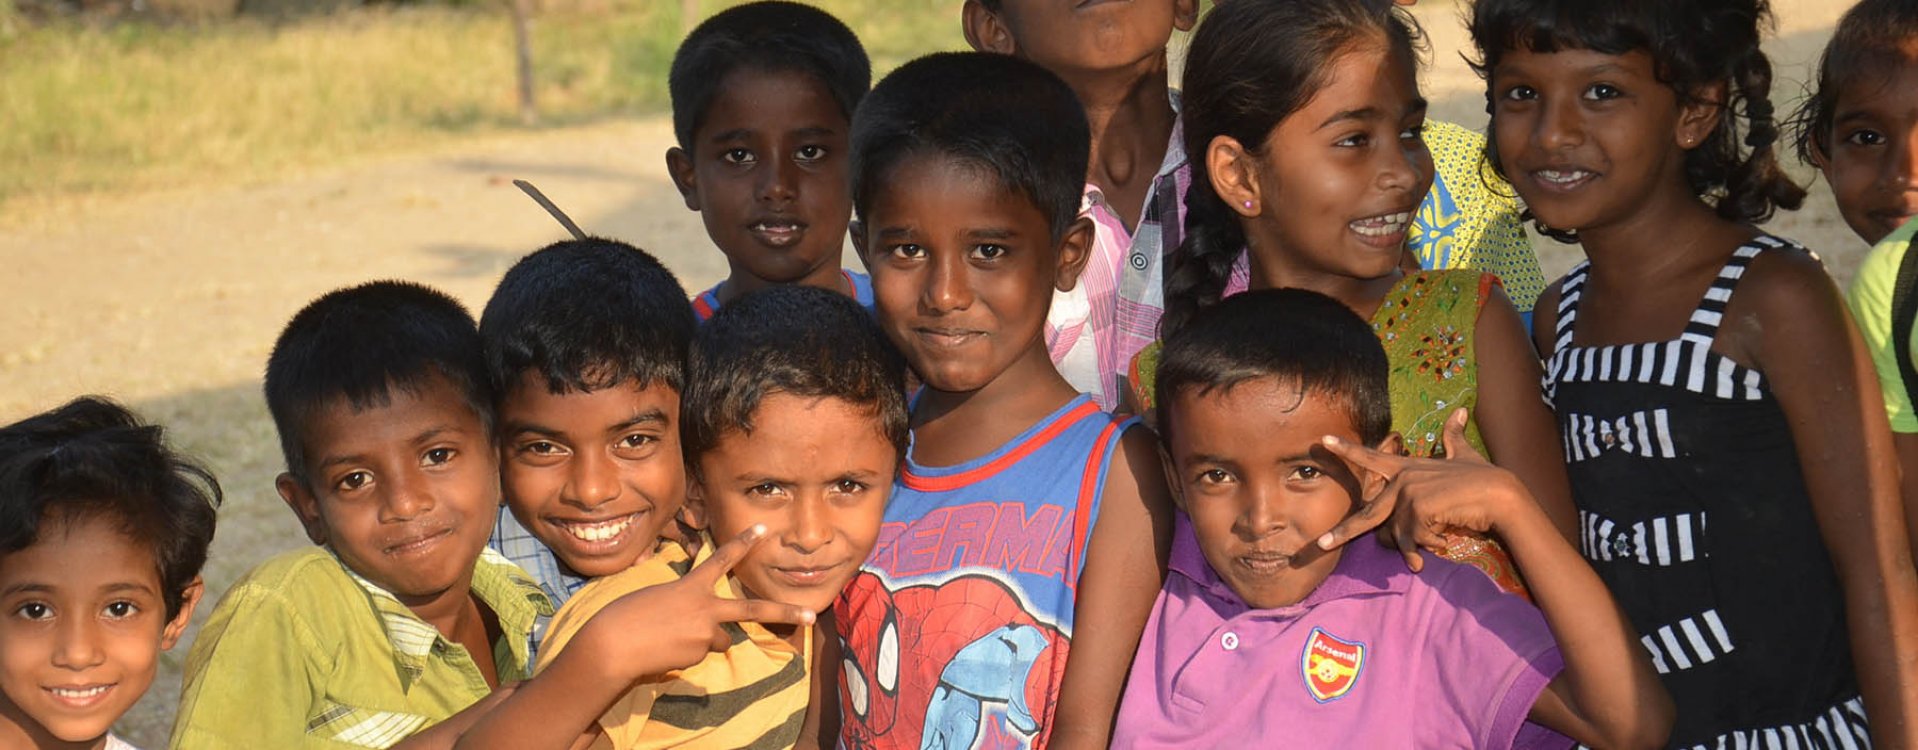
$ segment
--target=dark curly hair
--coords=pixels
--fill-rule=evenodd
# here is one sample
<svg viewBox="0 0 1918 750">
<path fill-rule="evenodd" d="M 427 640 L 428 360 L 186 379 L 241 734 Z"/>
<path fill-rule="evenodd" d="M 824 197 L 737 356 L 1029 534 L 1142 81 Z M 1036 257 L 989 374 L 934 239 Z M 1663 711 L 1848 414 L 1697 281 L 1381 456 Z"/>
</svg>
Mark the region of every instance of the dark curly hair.
<svg viewBox="0 0 1918 750">
<path fill-rule="evenodd" d="M 1205 154 L 1214 138 L 1229 135 L 1254 152 L 1264 149 L 1267 137 L 1281 121 L 1306 105 L 1325 86 L 1332 62 L 1344 51 L 1358 44 L 1383 44 L 1406 59 L 1416 61 L 1421 41 L 1421 30 L 1409 15 L 1384 0 L 1236 0 L 1218 5 L 1201 24 L 1191 41 L 1183 74 L 1181 118 L 1192 177 L 1186 196 L 1185 238 L 1169 260 L 1161 336 L 1168 337 L 1189 322 L 1197 311 L 1220 301 L 1230 268 L 1247 241 L 1238 217 L 1212 189 Z"/>
<path fill-rule="evenodd" d="M 1862 0 L 1842 16 L 1822 55 L 1809 92 L 1792 119 L 1794 147 L 1801 161 L 1811 164 L 1818 153 L 1829 153 L 1839 95 L 1844 87 L 1864 77 L 1876 77 L 1883 81 L 1887 70 L 1918 62 L 1918 55 L 1911 45 L 1918 41 L 1918 0 Z"/>
<path fill-rule="evenodd" d="M 1506 54 L 1518 49 L 1542 54 L 1577 48 L 1616 56 L 1642 50 L 1652 58 L 1657 79 L 1677 92 L 1681 102 L 1697 103 L 1706 88 L 1723 83 L 1727 89 L 1726 109 L 1715 130 L 1685 156 L 1685 173 L 1692 191 L 1713 205 L 1718 215 L 1727 220 L 1763 223 L 1779 208 L 1799 209 L 1807 192 L 1782 170 L 1775 152 L 1781 133 L 1770 96 L 1773 80 L 1772 66 L 1759 43 L 1773 22 L 1768 0 L 1480 0 L 1473 7 L 1468 26 L 1479 55 L 1472 67 L 1487 81 L 1487 110 L 1495 120 L 1488 130 L 1487 159 L 1504 175 L 1497 156 L 1495 97 L 1491 85 L 1492 74 Z M 1575 233 L 1541 225 L 1539 231 L 1561 241 L 1576 242 Z"/>
<path fill-rule="evenodd" d="M 203 567 L 214 532 L 222 492 L 212 473 L 167 447 L 162 427 L 142 423 L 132 412 L 104 398 L 89 396 L 0 428 L 0 557 L 23 550 L 43 540 L 41 532 L 50 524 L 69 523 L 79 519 L 104 519 L 152 554 L 159 577 L 168 620 L 172 620 L 183 606 L 184 594 Z"/>
</svg>

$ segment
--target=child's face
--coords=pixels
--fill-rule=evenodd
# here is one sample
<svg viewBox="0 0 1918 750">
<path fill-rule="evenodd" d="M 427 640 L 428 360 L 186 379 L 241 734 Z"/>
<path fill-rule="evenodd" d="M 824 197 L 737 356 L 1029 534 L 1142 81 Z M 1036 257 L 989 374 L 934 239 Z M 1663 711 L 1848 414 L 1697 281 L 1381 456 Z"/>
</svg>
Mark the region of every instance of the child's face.
<svg viewBox="0 0 1918 750">
<path fill-rule="evenodd" d="M 650 551 L 682 505 L 685 492 L 685 471 L 678 437 L 679 395 L 660 382 L 641 389 L 630 380 L 595 391 L 552 394 L 540 374 L 528 371 L 503 398 L 499 414 L 501 475 L 506 502 L 524 527 L 557 555 L 561 562 L 582 576 L 597 577 L 619 572 Z"/>
<path fill-rule="evenodd" d="M 739 67 L 726 76 L 688 150 L 673 148 L 667 155 L 668 167 L 689 208 L 701 212 L 708 235 L 726 256 L 735 275 L 746 274 L 768 284 L 797 282 L 823 269 L 838 269 L 852 210 L 847 169 L 849 121 L 827 88 L 814 76 L 798 71 L 765 71 Z"/>
<path fill-rule="evenodd" d="M 945 393 L 980 390 L 1024 357 L 1045 357 L 1043 327 L 1054 289 L 1071 290 L 1085 261 L 1090 231 L 1081 221 L 1055 246 L 1046 214 L 1020 193 L 1006 188 L 986 169 L 939 154 L 908 156 L 891 168 L 856 240 L 872 277 L 876 304 L 882 325 L 924 383 Z"/>
<path fill-rule="evenodd" d="M 834 398 L 816 398 L 777 393 L 765 397 L 752 415 L 753 431 L 728 431 L 711 450 L 698 458 L 699 475 L 692 483 L 689 503 L 706 517 L 715 540 L 732 539 L 755 524 L 765 524 L 768 534 L 733 571 L 751 595 L 822 612 L 830 605 L 872 551 L 895 476 L 898 454 L 869 408 Z"/>
<path fill-rule="evenodd" d="M 1875 244 L 1918 213 L 1918 64 L 1906 63 L 1882 76 L 1853 81 L 1839 90 L 1827 152 L 1819 154 L 1819 166 L 1831 186 L 1841 215 L 1849 226 L 1867 242 Z"/>
<path fill-rule="evenodd" d="M 499 476 L 493 443 L 480 417 L 451 382 L 435 374 L 413 393 L 404 388 L 389 388 L 389 404 L 357 411 L 343 398 L 315 411 L 301 428 L 307 452 L 306 484 L 284 473 L 276 483 L 281 495 L 303 521 L 310 539 L 328 545 L 350 569 L 392 593 L 409 606 L 469 586 L 471 569 L 490 535 L 499 500 Z"/>
<path fill-rule="evenodd" d="M 1493 133 L 1504 172 L 1539 220 L 1554 229 L 1582 231 L 1634 218 L 1648 205 L 1671 198 L 1671 190 L 1691 191 L 1684 178 L 1684 149 L 1703 141 L 1717 119 L 1708 105 L 1681 105 L 1675 91 L 1657 79 L 1651 56 L 1639 50 L 1618 56 L 1574 48 L 1548 54 L 1510 50 L 1491 73 L 1490 84 L 1493 101 Z"/>
<path fill-rule="evenodd" d="M 1197 0 L 1130 0 L 1126 2 L 1060 2 L 1056 0 L 1003 0 L 998 13 L 968 9 L 969 36 L 978 50 L 1016 54 L 1060 74 L 1148 68 L 1161 65 L 1174 28 L 1190 31 L 1196 19 Z"/>
<path fill-rule="evenodd" d="M 198 579 L 191 584 L 178 614 L 168 621 L 162 582 L 152 550 L 122 534 L 111 519 L 93 517 L 50 519 L 40 529 L 36 544 L 0 559 L 0 725 L 13 723 L 44 746 L 54 746 L 48 739 L 83 743 L 99 738 L 142 696 L 155 676 L 159 651 L 172 648 L 185 628 L 202 590 Z"/>
<path fill-rule="evenodd" d="M 1257 192 L 1236 200 L 1227 195 L 1228 206 L 1253 214 L 1243 203 L 1251 199 L 1257 209 L 1251 236 L 1266 235 L 1281 253 L 1261 253 L 1262 262 L 1291 264 L 1300 271 L 1369 279 L 1385 276 L 1398 268 L 1409 226 L 1433 179 L 1433 161 L 1418 133 L 1425 119 L 1426 102 L 1419 94 L 1414 63 L 1369 44 L 1338 55 L 1331 62 L 1327 82 L 1303 108 L 1282 120 L 1260 147 L 1251 179 Z M 1214 141 L 1212 160 L 1221 161 L 1221 143 Z M 1231 166 L 1223 164 L 1214 174 L 1230 174 Z"/>
<path fill-rule="evenodd" d="M 1209 565 L 1247 604 L 1257 609 L 1294 605 L 1316 588 L 1336 566 L 1338 551 L 1323 551 L 1314 542 L 1353 510 L 1360 492 L 1359 481 L 1345 464 L 1321 445 L 1326 434 L 1362 444 L 1348 413 L 1322 394 L 1301 392 L 1295 385 L 1266 377 L 1200 395 L 1197 388 L 1181 390 L 1171 404 L 1168 448 L 1176 472 L 1174 483 Z"/>
</svg>

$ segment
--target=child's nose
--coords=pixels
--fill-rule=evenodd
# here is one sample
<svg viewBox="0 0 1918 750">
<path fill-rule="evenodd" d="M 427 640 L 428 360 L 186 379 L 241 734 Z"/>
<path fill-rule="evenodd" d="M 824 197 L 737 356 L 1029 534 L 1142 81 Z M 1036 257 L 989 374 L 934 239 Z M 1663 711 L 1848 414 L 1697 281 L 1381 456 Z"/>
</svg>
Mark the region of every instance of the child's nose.
<svg viewBox="0 0 1918 750">
<path fill-rule="evenodd" d="M 788 543 L 801 552 L 813 552 L 825 546 L 833 536 L 832 526 L 829 519 L 824 498 L 807 498 L 795 504 L 793 514 L 792 523 L 787 534 Z"/>
<path fill-rule="evenodd" d="M 758 190 L 760 200 L 777 206 L 792 201 L 796 195 L 796 183 L 798 167 L 786 159 L 771 159 L 761 173 L 761 179 Z"/>
<path fill-rule="evenodd" d="M 1289 524 L 1289 515 L 1284 506 L 1284 499 L 1281 492 L 1263 483 L 1248 483 L 1245 503 L 1236 531 L 1244 538 L 1252 540 L 1262 539 L 1286 528 Z"/>
<path fill-rule="evenodd" d="M 52 663 L 57 667 L 75 670 L 87 669 L 102 662 L 104 651 L 100 646 L 98 629 L 90 616 L 64 616 L 56 637 L 57 641 L 52 656 Z"/>
<path fill-rule="evenodd" d="M 569 475 L 561 499 L 568 504 L 587 509 L 595 508 L 619 496 L 620 486 L 616 469 L 612 458 L 589 450 L 577 453 L 569 468 Z"/>
<path fill-rule="evenodd" d="M 428 486 L 428 480 L 415 473 L 402 472 L 388 480 L 385 500 L 381 506 L 381 522 L 401 522 L 410 520 L 432 509 L 434 501 Z"/>
<path fill-rule="evenodd" d="M 1575 99 L 1556 102 L 1549 102 L 1543 107 L 1535 135 L 1539 143 L 1547 149 L 1558 149 L 1582 144 L 1584 140 L 1582 121 L 1577 110 L 1578 105 Z"/>
<path fill-rule="evenodd" d="M 927 308 L 937 311 L 964 309 L 970 306 L 972 295 L 963 257 L 934 261 L 926 280 L 924 302 Z"/>
</svg>

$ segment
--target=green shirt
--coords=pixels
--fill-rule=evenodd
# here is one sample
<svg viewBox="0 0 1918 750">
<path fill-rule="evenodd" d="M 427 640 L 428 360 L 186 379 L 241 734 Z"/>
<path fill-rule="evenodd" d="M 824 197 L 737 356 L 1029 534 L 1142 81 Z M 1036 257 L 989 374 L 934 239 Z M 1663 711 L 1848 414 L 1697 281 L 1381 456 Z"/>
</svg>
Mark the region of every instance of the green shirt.
<svg viewBox="0 0 1918 750">
<path fill-rule="evenodd" d="M 1918 228 L 1918 220 L 1913 220 L 1886 237 L 1874 247 L 1861 264 L 1847 295 L 1852 312 L 1872 358 L 1881 386 L 1885 408 L 1894 433 L 1918 433 L 1918 419 L 1903 382 L 1897 359 L 1898 350 L 1892 343 L 1892 303 L 1898 270 Z M 1915 334 L 1914 340 L 1901 343 L 1910 351 L 1918 338 Z"/>
<path fill-rule="evenodd" d="M 323 547 L 283 553 L 252 570 L 223 597 L 194 642 L 185 668 L 184 691 L 169 747 L 193 750 L 385 748 L 473 704 L 489 693 L 489 687 L 469 653 L 406 608 L 391 594 L 355 574 Z M 550 602 L 524 572 L 488 548 L 476 565 L 471 589 L 496 615 L 503 635 L 493 648 L 500 682 L 524 680 L 530 675 L 529 641 L 537 618 L 554 614 Z"/>
</svg>

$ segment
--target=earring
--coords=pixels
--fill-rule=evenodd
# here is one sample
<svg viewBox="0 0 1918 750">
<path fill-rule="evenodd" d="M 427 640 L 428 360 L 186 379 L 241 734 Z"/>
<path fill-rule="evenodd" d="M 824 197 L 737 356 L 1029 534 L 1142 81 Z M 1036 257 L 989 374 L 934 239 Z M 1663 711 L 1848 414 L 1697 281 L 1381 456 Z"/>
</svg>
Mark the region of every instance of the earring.
<svg viewBox="0 0 1918 750">
<path fill-rule="evenodd" d="M 1249 210 L 1253 208 L 1254 202 L 1250 200 L 1243 201 L 1243 207 Z"/>
</svg>

